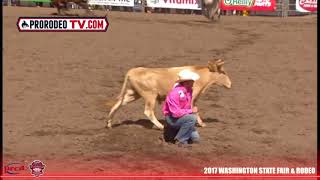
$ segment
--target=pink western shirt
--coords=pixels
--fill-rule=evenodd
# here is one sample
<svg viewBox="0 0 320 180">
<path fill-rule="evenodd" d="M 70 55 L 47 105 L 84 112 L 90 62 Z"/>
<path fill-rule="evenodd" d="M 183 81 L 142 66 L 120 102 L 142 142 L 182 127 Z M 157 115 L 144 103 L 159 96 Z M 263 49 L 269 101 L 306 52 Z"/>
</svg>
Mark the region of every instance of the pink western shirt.
<svg viewBox="0 0 320 180">
<path fill-rule="evenodd" d="M 162 111 L 165 117 L 166 116 L 171 116 L 175 118 L 179 118 L 187 114 L 191 114 L 192 112 L 192 108 L 191 104 L 192 98 L 192 89 L 188 89 L 183 86 L 179 84 L 175 86 L 169 93 L 166 98 L 166 100 L 163 106 Z"/>
</svg>

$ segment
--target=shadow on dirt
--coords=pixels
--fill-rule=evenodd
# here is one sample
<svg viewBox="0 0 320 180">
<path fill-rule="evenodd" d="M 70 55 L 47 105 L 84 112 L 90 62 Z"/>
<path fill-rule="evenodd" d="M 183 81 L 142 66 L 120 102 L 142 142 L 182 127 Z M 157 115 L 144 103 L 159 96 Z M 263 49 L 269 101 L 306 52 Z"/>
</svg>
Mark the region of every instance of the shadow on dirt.
<svg viewBox="0 0 320 180">
<path fill-rule="evenodd" d="M 209 123 L 213 123 L 222 122 L 218 119 L 214 118 L 207 118 L 202 120 L 204 121 L 202 122 Z"/>
<path fill-rule="evenodd" d="M 155 128 L 152 122 L 148 119 L 140 119 L 135 121 L 133 120 L 127 120 L 120 122 L 122 123 L 114 124 L 112 127 L 114 128 L 125 125 L 136 125 L 141 126 L 147 129 L 155 129 Z M 163 124 L 166 122 L 163 120 L 159 120 L 160 123 Z"/>
<path fill-rule="evenodd" d="M 116 128 L 125 125 L 137 125 L 147 129 L 156 129 L 153 123 L 148 119 L 141 119 L 137 120 L 126 120 L 121 122 L 113 125 L 112 128 Z M 213 123 L 222 122 L 218 119 L 214 118 L 207 118 L 202 120 L 204 121 L 202 122 L 209 123 Z M 166 123 L 165 120 L 159 120 L 160 123 L 165 125 L 166 127 Z"/>
</svg>

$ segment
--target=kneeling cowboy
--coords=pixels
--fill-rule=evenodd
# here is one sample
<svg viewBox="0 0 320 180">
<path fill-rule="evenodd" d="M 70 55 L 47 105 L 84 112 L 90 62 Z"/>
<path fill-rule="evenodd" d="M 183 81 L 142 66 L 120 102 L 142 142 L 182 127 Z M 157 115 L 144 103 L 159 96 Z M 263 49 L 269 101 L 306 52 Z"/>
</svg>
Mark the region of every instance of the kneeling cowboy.
<svg viewBox="0 0 320 180">
<path fill-rule="evenodd" d="M 174 87 L 168 94 L 162 110 L 163 113 L 168 126 L 170 127 L 169 130 L 173 128 L 178 131 L 174 138 L 175 142 L 180 146 L 186 145 L 191 142 L 192 143 L 198 143 L 200 138 L 200 137 L 195 127 L 195 124 L 197 120 L 197 116 L 196 114 L 198 111 L 197 107 L 191 107 L 192 97 L 192 88 L 195 81 L 199 79 L 199 75 L 198 74 L 186 69 L 181 71 L 178 75 L 178 79 Z"/>
</svg>

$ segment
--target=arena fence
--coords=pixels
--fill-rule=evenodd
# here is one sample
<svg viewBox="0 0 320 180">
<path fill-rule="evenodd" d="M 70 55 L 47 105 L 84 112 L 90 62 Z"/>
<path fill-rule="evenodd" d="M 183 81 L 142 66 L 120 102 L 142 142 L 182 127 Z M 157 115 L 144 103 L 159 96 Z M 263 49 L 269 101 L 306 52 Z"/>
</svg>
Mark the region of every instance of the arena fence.
<svg viewBox="0 0 320 180">
<path fill-rule="evenodd" d="M 154 8 L 146 7 L 147 10 L 145 10 L 144 5 L 142 0 L 134 0 L 134 7 L 114 6 L 101 6 L 97 5 L 91 6 L 95 9 L 107 10 L 118 11 L 124 11 L 145 12 L 145 11 L 156 13 L 168 13 L 191 14 L 201 14 L 201 10 L 180 9 L 158 8 Z M 312 12 L 307 13 L 303 12 L 298 12 L 295 6 L 296 0 L 276 0 L 276 11 L 250 11 L 248 14 L 251 16 L 276 16 L 280 17 L 295 16 L 300 16 L 313 14 L 317 14 L 317 12 Z M 51 0 L 2 0 L 3 5 L 12 6 L 38 7 L 54 7 Z M 222 15 L 241 15 L 244 14 L 240 11 L 222 11 Z"/>
</svg>

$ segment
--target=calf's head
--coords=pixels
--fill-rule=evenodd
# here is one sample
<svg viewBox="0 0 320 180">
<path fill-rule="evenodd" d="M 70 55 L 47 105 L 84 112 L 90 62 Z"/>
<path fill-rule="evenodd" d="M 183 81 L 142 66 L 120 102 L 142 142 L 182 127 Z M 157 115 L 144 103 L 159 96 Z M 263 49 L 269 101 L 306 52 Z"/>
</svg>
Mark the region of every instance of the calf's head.
<svg viewBox="0 0 320 180">
<path fill-rule="evenodd" d="M 224 62 L 222 59 L 217 59 L 219 60 L 209 61 L 208 64 L 208 68 L 211 73 L 211 78 L 214 82 L 215 84 L 226 87 L 227 88 L 231 88 L 231 81 L 229 77 L 225 71 L 223 66 Z"/>
</svg>

